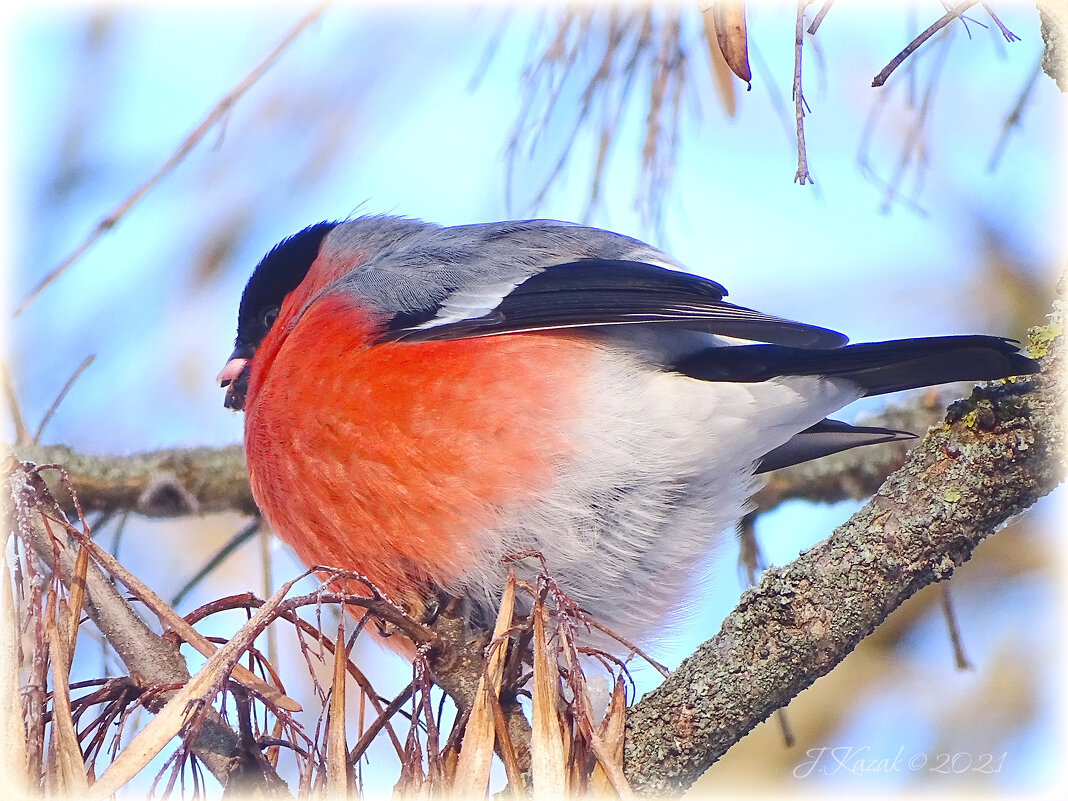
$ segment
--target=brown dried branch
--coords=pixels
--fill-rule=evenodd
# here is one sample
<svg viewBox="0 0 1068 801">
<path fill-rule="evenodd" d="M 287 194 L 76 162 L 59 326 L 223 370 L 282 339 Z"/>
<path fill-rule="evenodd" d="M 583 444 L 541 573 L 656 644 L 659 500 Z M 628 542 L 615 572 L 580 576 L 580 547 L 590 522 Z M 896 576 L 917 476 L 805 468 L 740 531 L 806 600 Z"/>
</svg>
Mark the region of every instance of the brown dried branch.
<svg viewBox="0 0 1068 801">
<path fill-rule="evenodd" d="M 767 571 L 756 588 L 745 593 L 716 636 L 701 646 L 671 677 L 632 708 L 626 726 L 625 771 L 634 788 L 645 795 L 678 795 L 740 738 L 820 676 L 826 674 L 902 602 L 927 584 L 947 579 L 985 536 L 1054 488 L 1065 477 L 1063 416 L 1063 337 L 1057 335 L 1042 358 L 1043 373 L 1026 380 L 977 389 L 969 399 L 951 407 L 950 422 L 930 432 L 868 504 L 821 543 L 784 568 Z"/>
<path fill-rule="evenodd" d="M 334 646 L 329 639 L 320 637 L 321 632 L 310 623 L 297 616 L 294 610 L 296 606 L 348 601 L 350 596 L 318 593 L 291 600 L 279 606 L 276 618 L 290 623 L 301 632 L 317 639 L 327 652 L 334 654 Z M 380 716 L 368 731 L 375 733 L 385 727 L 398 755 L 402 756 L 403 749 L 395 732 L 389 722 L 398 709 L 383 708 L 378 695 L 363 672 L 349 659 L 347 663 L 347 671 L 370 700 L 373 707 Z M 193 624 L 211 615 L 223 611 L 238 608 L 248 610 L 260 608 L 265 602 L 249 592 L 215 600 L 186 615 L 187 622 Z M 371 741 L 369 737 L 365 746 Z"/>
<path fill-rule="evenodd" d="M 353 766 L 362 756 L 371 742 L 383 728 L 388 726 L 391 719 L 411 697 L 414 685 L 410 684 L 400 693 L 385 708 L 380 711 L 378 717 L 364 732 L 348 754 L 348 763 Z M 402 756 L 402 750 L 399 743 L 395 743 L 398 754 Z M 395 737 L 391 731 L 391 736 Z"/>
<path fill-rule="evenodd" d="M 583 126 L 597 127 L 586 216 L 596 208 L 602 194 L 602 178 L 623 111 L 639 78 L 648 81 L 645 128 L 640 153 L 640 173 L 636 204 L 644 220 L 659 227 L 661 211 L 671 177 L 677 145 L 682 99 L 688 68 L 680 9 L 669 8 L 655 14 L 651 7 L 593 9 L 581 15 L 569 7 L 560 11 L 551 40 L 543 47 L 524 77 L 524 96 L 507 146 L 506 187 L 509 208 L 515 167 L 525 143 L 532 154 L 539 145 L 549 119 L 557 110 L 557 101 L 568 82 L 584 80 L 584 88 L 571 123 L 571 134 L 562 137 L 563 144 L 527 207 L 535 210 L 562 175 Z M 744 72 L 744 29 L 734 23 L 730 49 L 740 72 Z M 597 64 L 585 79 L 577 75 L 586 62 L 578 57 L 591 49 L 597 56 Z M 590 123 L 593 110 L 600 110 L 600 123 Z M 605 18 L 603 25 L 594 25 L 600 16 Z"/>
<path fill-rule="evenodd" d="M 160 623 L 204 656 L 210 658 L 218 651 L 213 644 L 191 626 L 146 585 L 128 571 L 109 553 L 88 538 L 81 538 L 81 545 L 111 577 L 122 583 L 151 612 L 156 615 Z M 241 666 L 235 664 L 231 677 L 256 692 L 276 707 L 290 711 L 300 711 L 300 705 Z"/>
<path fill-rule="evenodd" d="M 613 8 L 610 12 L 606 45 L 600 64 L 588 81 L 579 103 L 579 109 L 569 134 L 562 139 L 565 143 L 556 162 L 549 172 L 531 203 L 532 208 L 536 208 L 544 202 L 550 190 L 562 173 L 570 156 L 578 134 L 593 108 L 594 100 L 605 91 L 606 84 L 613 78 L 613 62 L 626 30 L 626 22 L 621 20 L 619 9 Z M 607 151 L 608 142 L 603 140 L 599 151 L 598 160 L 591 183 L 591 208 L 597 196 L 603 169 L 603 158 Z M 518 127 L 513 136 L 513 141 L 517 141 Z M 572 68 L 570 63 L 565 66 L 565 70 Z M 555 94 L 550 101 L 555 102 Z"/>
<path fill-rule="evenodd" d="M 155 713 L 154 717 L 125 745 L 105 771 L 92 786 L 89 798 L 102 799 L 116 792 L 151 761 L 174 736 L 196 731 L 207 716 L 216 714 L 209 704 L 222 688 L 241 656 L 272 620 L 275 609 L 303 575 L 282 585 L 272 596 L 207 662 L 204 667 L 186 681 Z M 258 775 L 260 785 L 266 783 L 266 776 L 258 771 L 269 769 L 261 757 L 244 772 Z M 231 775 L 226 773 L 224 786 L 230 785 Z M 279 784 L 278 791 L 285 792 L 284 785 Z"/>
<path fill-rule="evenodd" d="M 274 612 L 275 617 L 285 619 L 314 634 L 309 625 L 294 616 L 295 609 L 308 605 L 339 604 L 367 609 L 377 618 L 386 622 L 424 650 L 435 682 L 453 699 L 462 717 L 471 707 L 484 669 L 484 648 L 488 638 L 470 630 L 469 623 L 446 606 L 431 625 L 425 626 L 414 620 L 395 604 L 378 593 L 370 583 L 358 575 L 318 565 L 313 571 L 330 580 L 326 588 L 279 602 Z M 521 769 L 528 770 L 530 765 L 529 729 L 520 706 L 514 699 L 502 700 L 501 704 L 509 738 L 515 744 L 516 756 Z M 359 757 L 381 727 L 387 725 L 404 699 L 382 711 L 370 686 L 350 661 L 349 673 L 355 677 L 381 712 L 377 720 L 364 734 L 349 755 L 350 763 Z M 216 601 L 193 613 L 190 618 L 201 619 L 204 615 L 235 607 L 260 608 L 264 602 L 249 595 L 242 595 Z M 353 583 L 362 585 L 371 595 L 335 591 L 329 587 L 336 583 L 348 590 Z M 328 638 L 318 638 L 327 650 L 334 648 Z"/>
<path fill-rule="evenodd" d="M 186 665 L 173 643 L 149 629 L 114 585 L 93 562 L 89 562 L 85 574 L 83 608 L 141 687 L 169 687 L 183 684 L 191 678 Z M 238 737 L 214 710 L 205 708 L 199 730 L 191 744 L 192 751 L 224 786 L 255 785 L 284 793 L 284 786 L 273 772 L 247 771 Z M 76 550 L 68 540 L 63 527 L 58 527 L 58 535 L 49 531 L 41 514 L 21 514 L 18 518 L 31 537 L 38 554 L 69 587 L 78 570 Z M 11 489 L 0 495 L 0 519 L 15 519 L 16 509 L 12 504 L 13 498 L 35 496 L 41 487 L 34 476 L 9 457 L 5 469 L 5 485 Z M 145 706 L 152 711 L 161 709 L 176 692 L 169 690 L 152 694 Z"/>
<path fill-rule="evenodd" d="M 329 3 L 321 4 L 306 15 L 289 31 L 267 57 L 215 105 L 203 120 L 156 172 L 96 224 L 94 228 L 72 253 L 45 275 L 20 303 L 13 314 L 20 315 L 38 295 L 83 256 L 102 235 L 113 228 L 126 213 L 153 187 L 158 183 L 188 155 L 196 145 L 230 110 L 246 91 L 258 81 L 267 70 L 299 35 L 307 27 L 319 17 Z"/>
</svg>

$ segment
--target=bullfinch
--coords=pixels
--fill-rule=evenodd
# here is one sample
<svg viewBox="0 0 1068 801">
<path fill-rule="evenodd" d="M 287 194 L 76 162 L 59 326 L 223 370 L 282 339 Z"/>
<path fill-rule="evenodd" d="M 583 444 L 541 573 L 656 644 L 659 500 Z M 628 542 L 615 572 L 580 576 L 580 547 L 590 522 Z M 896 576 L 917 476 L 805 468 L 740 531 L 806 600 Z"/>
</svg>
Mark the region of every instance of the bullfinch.
<svg viewBox="0 0 1068 801">
<path fill-rule="evenodd" d="M 598 229 L 546 219 L 445 227 L 392 215 L 315 224 L 276 245 L 255 268 L 239 302 L 236 347 L 220 375 L 228 408 L 245 411 L 244 437 L 252 492 L 267 521 L 306 564 L 334 566 L 359 573 L 408 610 L 424 610 L 443 594 L 463 600 L 473 621 L 493 621 L 510 554 L 536 551 L 559 586 L 594 619 L 630 640 L 643 640 L 686 597 L 696 566 L 746 510 L 760 474 L 842 450 L 911 436 L 907 432 L 849 425 L 826 417 L 861 397 L 960 380 L 986 380 L 1033 373 L 1039 368 L 1008 340 L 988 336 L 950 336 L 851 344 L 838 332 L 762 313 L 727 301 L 721 284 L 688 273 L 670 256 L 635 239 Z"/>
</svg>

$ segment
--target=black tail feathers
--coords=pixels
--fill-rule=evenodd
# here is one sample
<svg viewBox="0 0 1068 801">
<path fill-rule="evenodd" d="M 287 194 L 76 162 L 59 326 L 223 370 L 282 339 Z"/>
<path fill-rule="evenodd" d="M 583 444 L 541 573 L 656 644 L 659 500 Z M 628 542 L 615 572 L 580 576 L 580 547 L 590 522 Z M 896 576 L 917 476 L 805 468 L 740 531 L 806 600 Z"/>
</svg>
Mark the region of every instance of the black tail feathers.
<svg viewBox="0 0 1068 801">
<path fill-rule="evenodd" d="M 859 343 L 831 349 L 808 349 L 766 344 L 709 348 L 676 364 L 673 368 L 686 375 L 706 381 L 755 382 L 788 375 L 819 375 L 843 377 L 858 384 L 866 395 L 875 395 L 957 381 L 991 380 L 1036 373 L 1039 369 L 1038 363 L 1020 353 L 1014 341 L 997 337 L 973 335 L 907 339 L 868 343 Z"/>
</svg>

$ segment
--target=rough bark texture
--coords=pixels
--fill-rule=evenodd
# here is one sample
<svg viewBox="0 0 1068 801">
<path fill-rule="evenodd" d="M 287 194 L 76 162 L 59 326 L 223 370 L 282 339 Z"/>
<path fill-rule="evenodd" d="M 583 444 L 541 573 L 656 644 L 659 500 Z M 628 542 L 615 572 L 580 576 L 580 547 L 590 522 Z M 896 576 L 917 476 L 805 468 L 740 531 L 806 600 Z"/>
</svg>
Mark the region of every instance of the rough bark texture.
<svg viewBox="0 0 1068 801">
<path fill-rule="evenodd" d="M 80 505 L 84 511 L 131 511 L 149 517 L 179 517 L 194 513 L 205 514 L 228 511 L 256 514 L 257 510 L 249 485 L 243 448 L 239 445 L 216 448 L 167 449 L 121 456 L 100 456 L 84 454 L 63 445 L 44 446 L 16 444 L 14 449 L 19 459 L 40 465 L 59 464 L 66 470 L 77 492 Z M 57 499 L 66 499 L 69 495 L 61 490 L 57 474 L 46 474 L 45 479 Z"/>
<path fill-rule="evenodd" d="M 931 431 L 869 503 L 825 540 L 784 568 L 767 571 L 758 585 L 745 593 L 716 636 L 705 643 L 658 688 L 641 699 L 628 713 L 624 768 L 634 788 L 643 795 L 677 795 L 687 788 L 737 740 L 832 668 L 903 601 L 925 585 L 948 578 L 985 536 L 1057 485 L 1064 475 L 1060 341 L 1057 337 L 1054 350 L 1043 356 L 1043 375 L 977 390 L 969 400 L 953 404 L 945 425 Z"/>
<path fill-rule="evenodd" d="M 1042 58 L 1042 67 L 1046 74 L 1055 81 L 1062 92 L 1068 92 L 1068 38 L 1068 3 L 1064 0 L 1036 0 L 1035 4 L 1039 13 L 1044 50 Z"/>
</svg>

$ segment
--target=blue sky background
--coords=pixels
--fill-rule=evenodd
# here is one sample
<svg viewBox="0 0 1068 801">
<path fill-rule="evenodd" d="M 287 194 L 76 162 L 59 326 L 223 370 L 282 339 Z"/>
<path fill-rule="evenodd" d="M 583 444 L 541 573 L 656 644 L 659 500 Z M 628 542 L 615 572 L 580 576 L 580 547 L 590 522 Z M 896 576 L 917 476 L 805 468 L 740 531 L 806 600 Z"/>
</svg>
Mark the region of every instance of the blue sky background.
<svg viewBox="0 0 1068 801">
<path fill-rule="evenodd" d="M 577 220 L 585 209 L 595 136 L 580 132 L 567 170 L 538 209 L 528 205 L 570 133 L 582 81 L 566 82 L 538 150 L 515 164 L 512 207 L 505 206 L 505 150 L 522 96 L 522 72 L 551 29 L 537 26 L 549 11 L 533 5 L 515 8 L 477 88 L 471 84 L 505 15 L 502 7 L 338 4 L 311 27 L 176 169 L 62 278 L 8 326 L 10 369 L 31 428 L 85 355 L 97 354 L 50 424 L 43 439 L 98 453 L 240 441 L 242 418 L 225 411 L 213 378 L 230 351 L 239 293 L 254 264 L 275 242 L 313 222 L 361 213 L 398 213 L 451 225 L 529 215 Z M 844 331 L 855 340 L 975 332 L 1021 336 L 1047 305 L 1053 274 L 1064 262 L 1064 99 L 1042 75 L 995 171 L 986 168 L 1004 118 L 1029 80 L 1042 48 L 1033 5 L 998 2 L 994 10 L 1023 41 L 1011 44 L 976 24 L 955 28 L 926 132 L 926 174 L 914 201 L 881 211 L 882 190 L 857 167 L 867 119 L 881 95 L 889 96 L 867 153 L 876 173 L 891 175 L 912 114 L 904 68 L 880 91 L 869 81 L 912 35 L 943 12 L 938 2 L 919 3 L 914 17 L 904 7 L 842 2 L 835 4 L 805 56 L 808 156 L 815 187 L 794 185 L 795 153 L 775 104 L 789 104 L 794 5 L 757 4 L 749 16 L 755 83 L 728 120 L 708 83 L 707 56 L 695 13 L 683 29 L 689 70 L 673 184 L 657 231 L 634 208 L 648 77 L 640 80 L 607 169 L 603 205 L 588 222 L 649 240 L 728 288 L 735 302 Z M 7 17 L 10 308 L 87 234 L 96 221 L 153 172 L 221 96 L 247 73 L 304 13 L 304 6 L 225 4 L 188 6 L 39 6 Z M 979 569 L 956 598 L 975 672 L 955 673 L 938 617 L 920 616 L 884 685 L 859 685 L 848 719 L 826 736 L 881 752 L 934 747 L 948 729 L 933 707 L 981 697 L 1001 654 L 1026 663 L 1037 704 L 1023 725 L 988 720 L 995 746 L 1010 753 L 1004 771 L 978 785 L 1003 792 L 1040 789 L 1055 777 L 1062 740 L 1048 700 L 1059 695 L 1056 573 L 1038 570 L 991 587 Z M 128 522 L 119 556 L 165 597 L 242 524 L 235 518 L 176 523 Z M 739 593 L 734 545 L 719 546 L 689 625 L 658 654 L 672 665 L 715 630 Z M 792 503 L 761 520 L 760 533 L 771 562 L 783 564 L 850 514 L 851 504 L 815 509 Z M 218 595 L 261 588 L 258 551 L 252 543 L 188 600 L 183 613 Z M 921 779 L 903 775 L 838 775 L 779 785 L 799 791 L 901 789 Z M 1032 513 L 1027 547 L 1051 552 L 1057 511 L 1048 503 Z M 406 667 L 367 649 L 383 680 L 402 684 Z M 276 585 L 299 570 L 278 546 L 271 581 Z M 914 58 L 920 88 L 938 56 L 932 46 Z M 977 786 L 941 776 L 928 789 L 959 792 Z M 972 753 L 979 747 L 966 731 L 947 747 Z M 576 66 L 588 75 L 600 57 L 590 52 Z"/>
</svg>

